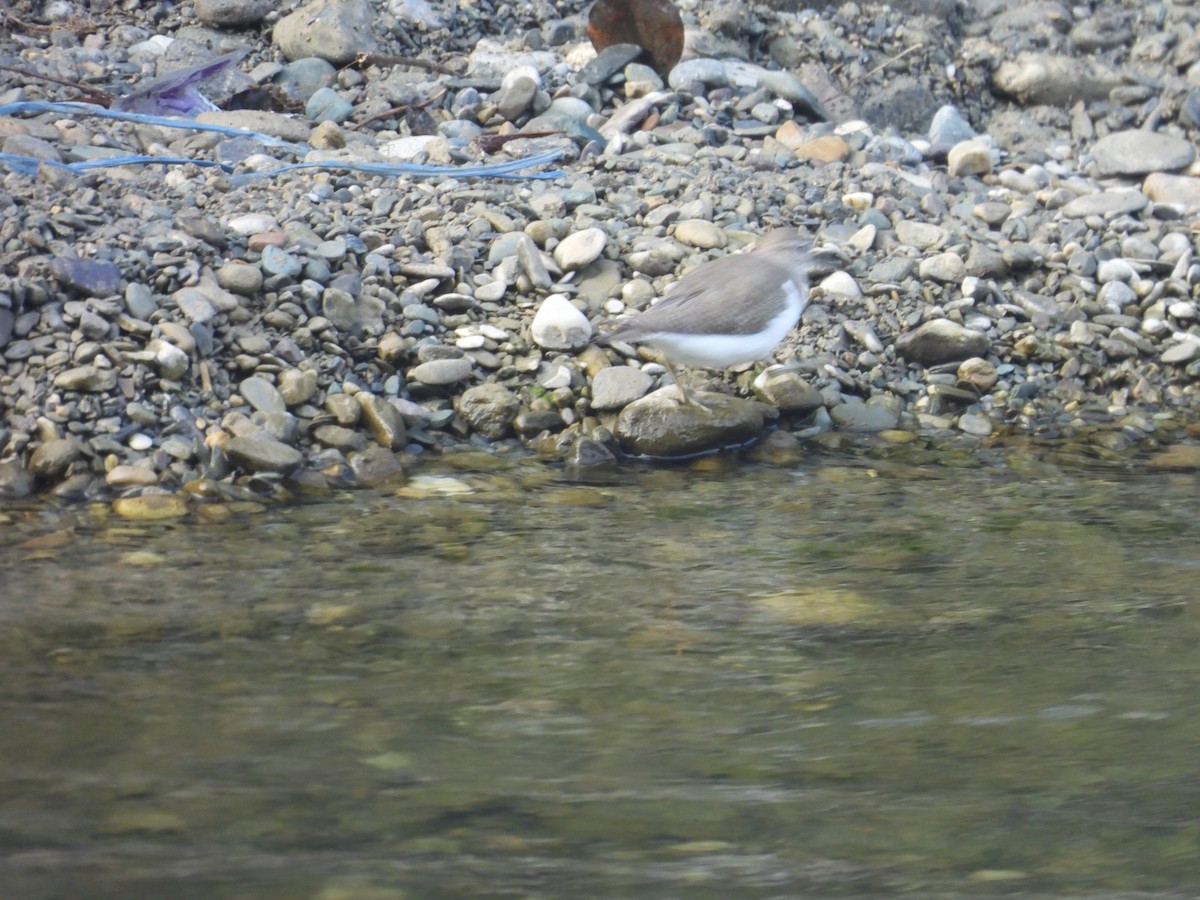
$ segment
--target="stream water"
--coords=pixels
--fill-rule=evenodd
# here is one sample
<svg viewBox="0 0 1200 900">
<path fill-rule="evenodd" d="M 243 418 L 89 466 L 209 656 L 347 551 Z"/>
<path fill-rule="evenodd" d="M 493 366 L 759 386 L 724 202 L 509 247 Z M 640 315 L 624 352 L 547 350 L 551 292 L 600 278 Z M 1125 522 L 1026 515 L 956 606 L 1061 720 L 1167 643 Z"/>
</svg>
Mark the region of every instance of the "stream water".
<svg viewBox="0 0 1200 900">
<path fill-rule="evenodd" d="M 1200 895 L 1200 606 L 1200 477 L 1104 467 L 1059 468 L 1016 456 L 991 466 L 924 467 L 816 458 L 780 468 L 710 459 L 685 468 L 627 468 L 584 484 L 525 460 L 431 469 L 398 490 L 348 493 L 167 523 L 122 522 L 104 507 L 0 506 L 0 898 L 224 898 L 344 900 L 486 897 L 692 898 L 1060 896 L 1170 898 Z"/>
</svg>

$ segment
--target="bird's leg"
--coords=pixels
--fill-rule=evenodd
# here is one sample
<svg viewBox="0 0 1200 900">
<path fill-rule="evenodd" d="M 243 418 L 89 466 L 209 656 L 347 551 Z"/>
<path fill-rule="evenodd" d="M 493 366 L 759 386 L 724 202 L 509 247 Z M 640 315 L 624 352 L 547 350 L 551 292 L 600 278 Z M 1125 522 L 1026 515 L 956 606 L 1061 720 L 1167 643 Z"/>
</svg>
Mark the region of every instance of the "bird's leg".
<svg viewBox="0 0 1200 900">
<path fill-rule="evenodd" d="M 681 379 L 673 364 L 667 359 L 665 355 L 660 354 L 660 357 L 672 381 L 678 389 L 683 403 L 708 412 L 713 412 L 710 408 L 695 396 L 694 392 L 687 388 Z"/>
</svg>

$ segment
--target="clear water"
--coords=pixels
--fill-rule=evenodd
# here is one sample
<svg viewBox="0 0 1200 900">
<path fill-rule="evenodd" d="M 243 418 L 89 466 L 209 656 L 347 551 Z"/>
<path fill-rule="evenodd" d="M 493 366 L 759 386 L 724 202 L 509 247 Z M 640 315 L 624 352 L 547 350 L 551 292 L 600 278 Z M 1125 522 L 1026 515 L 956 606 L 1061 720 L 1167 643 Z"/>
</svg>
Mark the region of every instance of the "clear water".
<svg viewBox="0 0 1200 900">
<path fill-rule="evenodd" d="M 600 483 L 580 484 L 526 462 L 487 472 L 448 470 L 400 491 L 352 493 L 254 512 L 233 508 L 171 524 L 120 522 L 103 508 L 0 507 L 0 897 L 344 898 L 579 897 L 682 898 L 1081 896 L 1179 898 L 1200 896 L 1200 609 L 1200 480 L 1194 475 L 1137 475 L 1118 470 L 1061 470 L 1030 461 L 961 469 L 810 462 L 782 469 L 707 461 L 685 469 L 628 469 Z"/>
</svg>

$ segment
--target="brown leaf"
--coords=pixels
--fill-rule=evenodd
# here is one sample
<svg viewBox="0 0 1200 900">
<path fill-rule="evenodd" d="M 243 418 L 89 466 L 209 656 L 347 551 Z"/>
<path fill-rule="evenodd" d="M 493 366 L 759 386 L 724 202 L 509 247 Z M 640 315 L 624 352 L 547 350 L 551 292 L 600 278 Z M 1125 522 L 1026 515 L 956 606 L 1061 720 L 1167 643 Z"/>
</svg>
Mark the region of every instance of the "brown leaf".
<svg viewBox="0 0 1200 900">
<path fill-rule="evenodd" d="M 654 69 L 665 79 L 670 71 L 679 61 L 684 46 L 684 29 L 679 11 L 670 0 L 598 0 L 590 10 L 588 22 L 588 35 L 598 53 L 612 44 L 631 43 L 642 47 L 648 56 Z"/>
</svg>

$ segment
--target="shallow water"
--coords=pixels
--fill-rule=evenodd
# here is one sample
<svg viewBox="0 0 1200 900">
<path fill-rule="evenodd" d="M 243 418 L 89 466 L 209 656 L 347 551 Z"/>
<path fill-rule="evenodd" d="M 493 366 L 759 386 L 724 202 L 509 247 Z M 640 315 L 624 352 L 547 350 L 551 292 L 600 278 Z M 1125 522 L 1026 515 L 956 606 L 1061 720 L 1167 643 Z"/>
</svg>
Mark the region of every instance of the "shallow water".
<svg viewBox="0 0 1200 900">
<path fill-rule="evenodd" d="M 1015 457 L 994 468 L 913 468 L 819 459 L 780 469 L 710 460 L 682 469 L 631 468 L 595 484 L 579 484 L 525 461 L 498 471 L 442 470 L 399 491 L 350 493 L 208 522 L 140 524 L 117 521 L 100 508 L 0 507 L 0 710 L 0 897 L 322 898 L 599 897 L 677 898 L 1090 896 L 1191 897 L 1200 892 L 1200 716 L 1200 617 L 1194 597 L 1200 572 L 1200 478 L 1109 469 L 1065 471 Z"/>
</svg>

